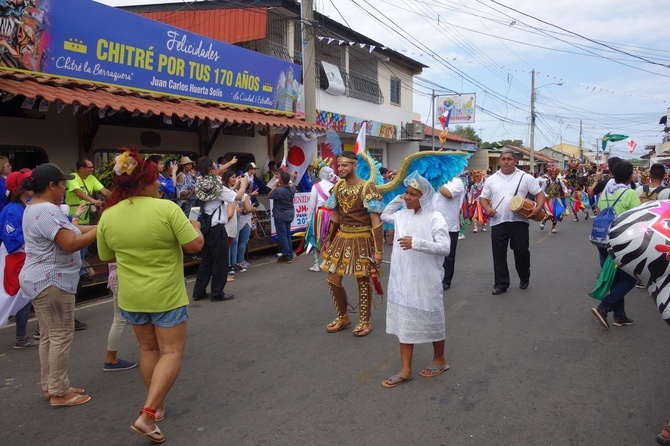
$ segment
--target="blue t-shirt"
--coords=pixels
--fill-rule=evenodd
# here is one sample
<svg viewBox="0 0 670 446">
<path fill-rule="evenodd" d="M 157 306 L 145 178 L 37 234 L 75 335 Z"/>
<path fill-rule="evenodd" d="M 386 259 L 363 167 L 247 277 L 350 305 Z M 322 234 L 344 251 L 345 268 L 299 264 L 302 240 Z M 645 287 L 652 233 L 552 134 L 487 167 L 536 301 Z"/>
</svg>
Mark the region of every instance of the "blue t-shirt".
<svg viewBox="0 0 670 446">
<path fill-rule="evenodd" d="M 7 201 L 6 202 L 7 198 L 6 179 L 5 178 L 0 176 L 0 209 L 1 211 L 4 207 Z"/>
<path fill-rule="evenodd" d="M 174 183 L 172 179 L 161 174 L 159 176 L 160 189 L 163 194 L 163 198 L 169 199 L 176 197 L 176 191 Z"/>
<path fill-rule="evenodd" d="M 25 207 L 22 203 L 12 201 L 5 206 L 0 214 L 0 238 L 6 249 L 9 254 L 13 253 L 24 244 L 24 238 L 22 226 L 23 218 Z"/>
</svg>

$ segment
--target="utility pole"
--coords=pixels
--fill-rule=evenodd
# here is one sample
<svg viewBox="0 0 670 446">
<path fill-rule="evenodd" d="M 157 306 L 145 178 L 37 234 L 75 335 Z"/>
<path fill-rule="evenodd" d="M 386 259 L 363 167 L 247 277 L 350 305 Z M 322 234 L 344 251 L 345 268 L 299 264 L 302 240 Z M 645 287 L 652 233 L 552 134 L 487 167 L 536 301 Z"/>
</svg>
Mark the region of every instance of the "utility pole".
<svg viewBox="0 0 670 446">
<path fill-rule="evenodd" d="M 582 119 L 580 119 L 579 139 L 579 153 L 580 163 L 583 163 L 584 161 L 582 143 Z"/>
<path fill-rule="evenodd" d="M 530 144 L 529 155 L 530 163 L 529 172 L 532 176 L 534 174 L 535 166 L 534 156 L 535 122 L 535 72 L 533 68 L 531 71 L 531 95 L 530 114 L 531 112 L 530 121 Z"/>
<path fill-rule="evenodd" d="M 431 99 L 431 106 L 432 112 L 431 110 L 432 118 L 431 133 L 431 137 L 432 151 L 435 151 L 435 139 L 434 135 L 435 127 L 435 113 L 436 115 L 435 99 L 436 95 L 435 94 L 435 90 L 432 90 Z"/>
<path fill-rule="evenodd" d="M 305 121 L 312 124 L 316 123 L 316 96 L 315 73 L 315 64 L 316 60 L 315 53 L 315 42 L 312 24 L 313 22 L 313 0 L 302 0 L 301 5 L 301 24 L 302 58 L 303 79 L 304 93 Z"/>
</svg>

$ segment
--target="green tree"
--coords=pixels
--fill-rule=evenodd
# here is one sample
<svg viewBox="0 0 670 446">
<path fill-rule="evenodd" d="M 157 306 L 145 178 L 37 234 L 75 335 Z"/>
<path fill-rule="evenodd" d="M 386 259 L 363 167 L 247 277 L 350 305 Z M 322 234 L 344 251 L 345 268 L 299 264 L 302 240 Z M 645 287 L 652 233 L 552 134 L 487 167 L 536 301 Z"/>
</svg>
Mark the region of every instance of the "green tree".
<svg viewBox="0 0 670 446">
<path fill-rule="evenodd" d="M 475 129 L 471 126 L 467 126 L 457 125 L 454 130 L 451 130 L 450 133 L 459 136 L 466 138 L 477 143 L 481 144 L 482 140 L 477 134 Z"/>
<path fill-rule="evenodd" d="M 481 144 L 481 148 L 488 149 L 500 149 L 506 145 L 517 146 L 523 146 L 523 140 L 505 140 L 490 142 L 485 142 Z"/>
</svg>

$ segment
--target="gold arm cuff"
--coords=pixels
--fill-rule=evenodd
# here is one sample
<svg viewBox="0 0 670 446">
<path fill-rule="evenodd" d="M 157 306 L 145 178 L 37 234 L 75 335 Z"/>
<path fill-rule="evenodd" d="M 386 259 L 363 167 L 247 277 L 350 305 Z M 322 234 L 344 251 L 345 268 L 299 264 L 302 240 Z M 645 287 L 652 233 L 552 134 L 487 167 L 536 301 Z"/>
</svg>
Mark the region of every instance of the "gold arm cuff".
<svg viewBox="0 0 670 446">
<path fill-rule="evenodd" d="M 379 223 L 378 225 L 372 228 L 372 235 L 374 244 L 374 248 L 376 253 L 383 253 L 384 240 L 383 233 L 383 223 Z"/>
</svg>

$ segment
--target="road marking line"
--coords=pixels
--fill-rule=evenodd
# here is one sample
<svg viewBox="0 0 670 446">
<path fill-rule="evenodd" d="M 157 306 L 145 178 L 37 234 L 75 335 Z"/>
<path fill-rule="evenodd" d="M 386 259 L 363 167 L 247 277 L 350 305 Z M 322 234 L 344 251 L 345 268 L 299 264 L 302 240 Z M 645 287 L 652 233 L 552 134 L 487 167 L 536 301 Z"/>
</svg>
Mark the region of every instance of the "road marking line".
<svg viewBox="0 0 670 446">
<path fill-rule="evenodd" d="M 551 234 L 553 233 L 549 232 L 544 235 L 546 236 L 541 237 L 536 243 L 538 244 L 545 241 L 547 239 L 553 235 Z"/>
</svg>

